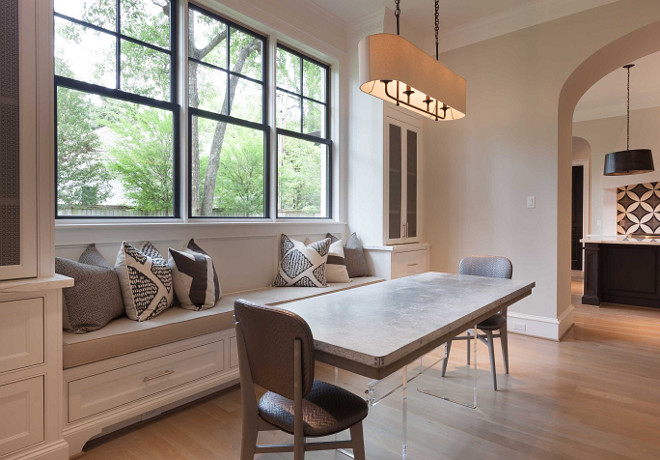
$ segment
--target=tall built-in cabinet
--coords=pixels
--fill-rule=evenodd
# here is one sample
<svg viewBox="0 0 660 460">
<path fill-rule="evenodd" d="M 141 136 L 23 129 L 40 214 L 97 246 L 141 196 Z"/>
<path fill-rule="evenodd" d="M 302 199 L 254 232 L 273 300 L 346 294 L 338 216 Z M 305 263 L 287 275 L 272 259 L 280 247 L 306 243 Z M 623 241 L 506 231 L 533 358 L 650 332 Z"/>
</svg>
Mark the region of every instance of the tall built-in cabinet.
<svg viewBox="0 0 660 460">
<path fill-rule="evenodd" d="M 349 205 L 354 211 L 349 213 L 349 227 L 362 238 L 372 274 L 390 279 L 429 271 L 430 261 L 430 245 L 423 243 L 422 226 L 422 170 L 423 164 L 422 123 L 421 119 L 391 105 L 378 102 L 382 107 L 382 118 L 372 117 L 371 122 L 374 126 L 361 128 L 353 145 L 354 150 L 349 157 Z M 369 138 L 367 131 L 374 137 Z"/>
<path fill-rule="evenodd" d="M 50 2 L 39 0 L 3 0 L 0 10 L 0 459 L 68 459 L 68 447 L 62 436 L 61 417 L 62 353 L 61 289 L 72 284 L 71 279 L 54 275 L 52 187 L 53 178 L 52 51 L 52 14 Z"/>
</svg>

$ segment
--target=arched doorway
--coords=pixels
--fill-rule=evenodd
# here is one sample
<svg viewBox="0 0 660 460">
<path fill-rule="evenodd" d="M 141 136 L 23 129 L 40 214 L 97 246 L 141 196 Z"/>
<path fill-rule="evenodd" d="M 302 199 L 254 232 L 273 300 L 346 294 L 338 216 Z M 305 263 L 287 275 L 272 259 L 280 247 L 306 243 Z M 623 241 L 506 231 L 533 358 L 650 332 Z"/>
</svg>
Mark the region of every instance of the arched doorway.
<svg viewBox="0 0 660 460">
<path fill-rule="evenodd" d="M 557 291 L 559 304 L 569 304 L 571 297 L 571 263 L 570 259 L 571 231 L 571 187 L 562 186 L 571 183 L 571 170 L 573 146 L 572 129 L 573 113 L 578 102 L 588 89 L 604 76 L 630 62 L 653 53 L 660 51 L 660 20 L 625 35 L 597 51 L 576 68 L 563 85 L 559 98 L 558 123 L 558 207 L 557 223 L 558 227 L 557 262 Z"/>
</svg>

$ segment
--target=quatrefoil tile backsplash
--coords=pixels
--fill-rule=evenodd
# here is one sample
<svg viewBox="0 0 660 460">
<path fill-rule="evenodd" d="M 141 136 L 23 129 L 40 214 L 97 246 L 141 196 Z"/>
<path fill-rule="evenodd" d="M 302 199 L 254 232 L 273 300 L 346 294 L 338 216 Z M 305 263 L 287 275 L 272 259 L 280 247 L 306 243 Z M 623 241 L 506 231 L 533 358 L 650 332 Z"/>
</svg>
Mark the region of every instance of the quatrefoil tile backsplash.
<svg viewBox="0 0 660 460">
<path fill-rule="evenodd" d="M 617 189 L 617 234 L 623 234 L 639 233 L 650 234 L 660 234 L 660 182 L 653 182 L 626 186 Z"/>
</svg>

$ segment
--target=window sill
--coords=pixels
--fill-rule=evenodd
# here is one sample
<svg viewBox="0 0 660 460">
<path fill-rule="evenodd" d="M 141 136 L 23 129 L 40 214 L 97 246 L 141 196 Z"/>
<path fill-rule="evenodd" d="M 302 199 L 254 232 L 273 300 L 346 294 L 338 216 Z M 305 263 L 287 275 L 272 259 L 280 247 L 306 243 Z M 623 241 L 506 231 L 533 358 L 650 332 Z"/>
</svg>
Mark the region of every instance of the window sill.
<svg viewBox="0 0 660 460">
<path fill-rule="evenodd" d="M 124 220 L 118 221 L 99 221 L 65 220 L 55 221 L 55 229 L 86 229 L 157 228 L 161 229 L 168 228 L 174 229 L 179 228 L 201 227 L 205 228 L 212 227 L 229 227 L 233 228 L 244 227 L 274 227 L 283 225 L 316 226 L 341 225 L 346 225 L 346 223 L 330 219 L 288 219 L 268 220 L 238 221 L 226 220 L 222 221 L 216 220 L 187 220 L 189 221 L 167 219 L 169 220 L 129 221 Z"/>
</svg>

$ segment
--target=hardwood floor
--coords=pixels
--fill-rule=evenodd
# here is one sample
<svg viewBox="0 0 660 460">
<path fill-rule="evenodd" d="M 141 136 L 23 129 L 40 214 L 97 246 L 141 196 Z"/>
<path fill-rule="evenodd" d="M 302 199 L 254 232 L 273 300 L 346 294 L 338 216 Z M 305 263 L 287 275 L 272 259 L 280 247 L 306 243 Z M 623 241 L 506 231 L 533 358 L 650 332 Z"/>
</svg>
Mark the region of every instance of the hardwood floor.
<svg viewBox="0 0 660 460">
<path fill-rule="evenodd" d="M 446 389 L 466 372 L 464 345 L 455 342 L 447 378 L 441 381 L 435 369 L 409 384 L 408 413 L 409 459 L 459 458 L 464 459 L 564 459 L 660 459 L 660 310 L 609 305 L 597 307 L 580 304 L 582 280 L 573 280 L 574 324 L 560 343 L 510 333 L 511 375 L 504 376 L 498 353 L 498 391 L 494 392 L 490 386 L 488 357 L 483 346 L 478 350 L 478 408 L 474 410 L 419 393 L 416 388 L 443 385 Z M 235 388 L 186 408 L 174 411 L 145 424 L 88 443 L 85 459 L 235 459 L 239 457 L 241 408 L 239 390 Z M 401 390 L 373 408 L 364 424 L 367 458 L 380 459 L 401 458 Z M 344 372 L 338 372 L 339 383 L 360 394 L 365 390 L 366 379 Z M 333 452 L 311 452 L 305 457 L 313 459 L 347 459 L 343 455 Z M 334 381 L 334 369 L 319 364 L 317 378 Z M 287 435 L 266 433 L 259 442 L 288 441 Z M 270 454 L 256 457 L 262 459 L 293 458 L 285 454 Z M 469 384 L 462 387 L 463 396 L 472 395 Z"/>
</svg>

